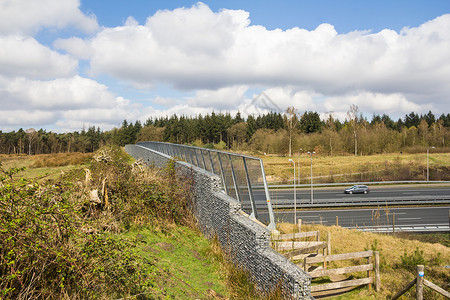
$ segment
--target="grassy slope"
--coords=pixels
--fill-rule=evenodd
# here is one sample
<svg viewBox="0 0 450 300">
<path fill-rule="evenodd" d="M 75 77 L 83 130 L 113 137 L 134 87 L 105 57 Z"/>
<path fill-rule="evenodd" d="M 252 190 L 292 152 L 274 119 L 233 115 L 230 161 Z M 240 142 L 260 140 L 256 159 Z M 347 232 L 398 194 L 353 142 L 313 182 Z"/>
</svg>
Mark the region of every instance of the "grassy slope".
<svg viewBox="0 0 450 300">
<path fill-rule="evenodd" d="M 449 291 L 450 289 L 450 268 L 444 266 L 450 265 L 450 248 L 440 243 L 429 243 L 413 239 L 412 240 L 396 236 L 377 234 L 346 229 L 337 226 L 303 225 L 301 231 L 308 231 L 319 230 L 321 233 L 322 240 L 326 240 L 326 232 L 331 232 L 331 236 L 332 254 L 364 251 L 367 250 L 375 250 L 380 252 L 381 276 L 381 293 L 369 292 L 367 288 L 363 287 L 336 298 L 339 299 L 385 299 L 392 296 L 399 291 L 409 282 L 415 278 L 414 265 L 408 265 L 406 260 L 402 260 L 402 256 L 413 257 L 416 249 L 423 251 L 423 255 L 425 268 L 425 278 Z M 435 293 L 426 288 L 424 299 L 443 299 Z M 292 224 L 279 224 L 282 233 L 292 231 Z M 444 240 L 443 243 L 448 243 L 450 238 L 450 234 L 448 233 L 438 237 Z M 411 289 L 407 294 L 407 298 L 410 299 L 415 296 L 415 289 Z M 355 276 L 365 276 L 365 274 L 356 273 Z M 340 262 L 335 265 L 341 267 L 343 262 Z M 419 238 L 426 239 L 425 235 Z M 313 282 L 320 280 L 316 278 Z"/>
<path fill-rule="evenodd" d="M 157 228 L 145 228 L 138 230 L 133 230 L 117 236 L 117 238 L 123 238 L 134 239 L 138 241 L 138 245 L 135 249 L 135 253 L 144 260 L 151 261 L 157 268 L 157 275 L 155 280 L 156 286 L 148 296 L 159 299 L 163 298 L 176 299 L 206 299 L 214 295 L 219 298 L 224 296 L 228 297 L 227 287 L 223 277 L 219 272 L 221 267 L 211 252 L 211 243 L 203 237 L 201 233 L 185 226 L 181 226 L 171 225 L 171 231 L 164 232 Z"/>
</svg>

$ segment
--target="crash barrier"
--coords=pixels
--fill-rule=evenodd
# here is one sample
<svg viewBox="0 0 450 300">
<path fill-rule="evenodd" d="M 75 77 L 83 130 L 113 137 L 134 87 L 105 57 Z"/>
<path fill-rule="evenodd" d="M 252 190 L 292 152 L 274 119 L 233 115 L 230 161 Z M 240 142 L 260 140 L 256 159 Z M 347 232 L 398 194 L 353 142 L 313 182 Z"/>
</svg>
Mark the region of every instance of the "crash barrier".
<svg viewBox="0 0 450 300">
<path fill-rule="evenodd" d="M 353 197 L 347 197 L 324 199 L 314 199 L 314 204 L 308 199 L 297 199 L 296 202 L 297 207 L 308 208 L 331 207 L 341 207 L 364 206 L 386 206 L 409 205 L 429 205 L 450 204 L 450 195 L 428 196 L 423 196 L 409 195 L 401 197 L 382 197 L 372 198 L 354 195 Z M 292 200 L 281 199 L 281 200 L 272 201 L 272 207 L 275 209 L 292 209 L 294 205 Z"/>
<path fill-rule="evenodd" d="M 200 228 L 205 235 L 211 238 L 216 236 L 224 251 L 236 265 L 247 271 L 259 290 L 267 293 L 281 286 L 283 291 L 288 294 L 285 298 L 302 299 L 314 299 L 310 293 L 311 277 L 298 267 L 270 247 L 271 232 L 256 220 L 252 220 L 241 209 L 242 203 L 224 193 L 222 188 L 221 177 L 184 161 L 175 161 L 175 167 L 179 175 L 191 176 L 193 180 L 194 199 L 193 208 Z M 156 167 L 164 167 L 172 160 L 171 156 L 140 145 L 126 145 L 125 150 L 132 156 Z"/>
<path fill-rule="evenodd" d="M 197 167 L 217 175 L 221 178 L 221 187 L 226 194 L 240 202 L 244 211 L 250 215 L 250 218 L 258 219 L 258 212 L 268 212 L 269 217 L 268 230 L 274 230 L 276 226 L 262 160 L 258 158 L 240 154 L 184 145 L 159 142 L 139 142 L 138 145 L 163 153 L 179 160 L 183 160 Z M 264 193 L 255 194 L 255 189 L 263 189 Z"/>
</svg>

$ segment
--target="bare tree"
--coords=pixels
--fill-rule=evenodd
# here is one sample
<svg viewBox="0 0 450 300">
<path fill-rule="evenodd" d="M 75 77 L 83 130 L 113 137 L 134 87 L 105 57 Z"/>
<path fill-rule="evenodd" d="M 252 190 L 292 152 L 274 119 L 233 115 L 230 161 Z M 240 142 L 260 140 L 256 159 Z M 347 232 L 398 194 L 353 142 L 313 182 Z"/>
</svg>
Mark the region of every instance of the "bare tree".
<svg viewBox="0 0 450 300">
<path fill-rule="evenodd" d="M 284 121 L 286 129 L 288 133 L 289 141 L 289 157 L 293 156 L 292 155 L 292 137 L 297 128 L 298 122 L 297 112 L 295 108 L 293 107 L 288 107 L 286 110 L 284 117 Z"/>
<path fill-rule="evenodd" d="M 350 107 L 349 112 L 348 110 L 347 115 L 349 119 L 349 124 L 353 133 L 354 139 L 354 154 L 356 157 L 358 152 L 357 135 L 360 124 L 360 119 L 358 115 L 359 111 L 359 109 L 357 105 L 353 104 Z"/>
<path fill-rule="evenodd" d="M 31 155 L 31 147 L 33 143 L 37 140 L 38 136 L 38 135 L 37 131 L 33 128 L 30 128 L 26 130 L 25 131 L 28 137 L 28 154 Z"/>
</svg>

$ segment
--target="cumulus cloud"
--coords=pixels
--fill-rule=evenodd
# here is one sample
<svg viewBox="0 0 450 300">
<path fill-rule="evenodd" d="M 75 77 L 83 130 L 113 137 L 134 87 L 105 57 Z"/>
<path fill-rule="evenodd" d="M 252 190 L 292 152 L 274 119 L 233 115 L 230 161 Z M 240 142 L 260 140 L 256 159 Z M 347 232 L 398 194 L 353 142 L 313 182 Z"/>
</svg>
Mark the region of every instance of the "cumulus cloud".
<svg viewBox="0 0 450 300">
<path fill-rule="evenodd" d="M 215 90 L 197 90 L 194 97 L 187 97 L 188 101 L 187 103 L 189 106 L 198 107 L 214 108 L 218 110 L 224 109 L 227 110 L 234 110 L 243 102 L 245 98 L 245 94 L 248 89 L 248 86 L 233 86 L 229 87 L 226 87 Z"/>
<path fill-rule="evenodd" d="M 107 107 L 111 106 L 116 102 L 115 98 L 105 85 L 100 84 L 93 80 L 77 76 L 69 78 L 61 78 L 53 80 L 45 81 L 30 80 L 22 77 L 10 80 L 6 79 L 0 80 L 0 103 L 3 108 L 16 109 L 20 107 L 26 107 L 36 109 L 58 110 L 69 109 L 99 107 Z"/>
<path fill-rule="evenodd" d="M 57 126 L 72 131 L 81 129 L 83 124 L 89 124 L 97 126 L 103 125 L 102 129 L 109 129 L 119 124 L 124 118 L 141 118 L 143 112 L 142 107 L 110 92 L 107 86 L 101 84 L 91 79 L 76 76 L 69 78 L 62 78 L 44 81 L 40 80 L 32 80 L 21 77 L 10 79 L 0 76 L 0 127 L 8 128 L 11 126 L 25 124 L 32 125 L 36 124 Z M 70 124 L 77 125 L 71 128 Z"/>
<path fill-rule="evenodd" d="M 6 128 L 10 126 L 23 126 L 23 124 L 27 124 L 29 126 L 35 125 L 50 124 L 54 123 L 58 119 L 58 115 L 56 112 L 52 112 L 43 110 L 31 110 L 27 108 L 23 108 L 25 109 L 9 110 L 0 109 L 0 114 L 2 117 L 0 121 L 0 126 Z"/>
<path fill-rule="evenodd" d="M 403 115 L 412 111 L 420 112 L 430 109 L 430 106 L 426 104 L 417 104 L 407 100 L 405 96 L 401 94 L 386 94 L 367 92 L 357 92 L 340 96 L 327 97 L 323 104 L 323 111 L 327 111 L 340 112 L 347 111 L 352 104 L 357 105 L 361 112 L 372 112 L 377 114 L 381 114 L 385 113 L 390 115 L 395 114 L 401 114 Z"/>
<path fill-rule="evenodd" d="M 441 16 L 416 28 L 404 28 L 400 33 L 388 29 L 378 32 L 356 31 L 339 35 L 331 24 L 323 24 L 310 31 L 300 28 L 269 30 L 261 26 L 250 25 L 249 13 L 239 10 L 222 10 L 214 13 L 207 5 L 199 3 L 190 8 L 160 11 L 149 17 L 143 26 L 132 20 L 122 26 L 104 29 L 91 39 L 85 41 L 89 50 L 92 75 L 106 74 L 137 85 L 146 84 L 168 83 L 179 89 L 201 90 L 189 103 L 202 106 L 214 103 L 222 107 L 227 107 L 226 103 L 220 104 L 221 94 L 231 87 L 240 86 L 275 88 L 280 87 L 287 91 L 290 87 L 305 94 L 305 98 L 285 97 L 294 101 L 291 105 L 299 103 L 301 109 L 306 108 L 314 109 L 310 95 L 319 94 L 328 97 L 338 95 L 342 96 L 364 91 L 389 99 L 403 97 L 402 101 L 398 100 L 399 107 L 407 106 L 412 110 L 429 101 L 431 93 L 435 102 L 450 93 L 450 14 Z M 210 100 L 207 91 L 217 90 Z M 67 49 L 80 47 L 67 45 Z M 370 97 L 374 102 L 379 99 Z M 243 96 L 235 95 L 236 99 Z"/>
<path fill-rule="evenodd" d="M 31 0 L 4 0 L 0 2 L 0 34 L 33 34 L 44 27 L 57 28 L 64 28 L 68 26 L 76 27 L 86 33 L 94 33 L 98 28 L 96 17 L 92 15 L 87 15 L 79 10 L 80 0 L 41 0 L 37 1 Z"/>
<path fill-rule="evenodd" d="M 260 26 L 249 26 L 248 14 L 238 11 L 221 11 L 215 14 L 205 5 L 201 4 L 188 9 L 181 9 L 160 12 L 149 18 L 145 26 L 133 24 L 104 30 L 92 40 L 94 54 L 92 58 L 92 69 L 96 72 L 106 72 L 123 79 L 138 80 L 170 80 L 174 85 L 207 88 L 211 81 L 217 81 L 216 85 L 226 86 L 237 81 L 244 83 L 280 84 L 293 83 L 301 85 L 317 85 L 328 82 L 327 87 L 322 89 L 359 87 L 374 82 L 391 80 L 412 70 L 423 71 L 443 68 L 439 62 L 450 57 L 450 36 L 446 28 L 450 27 L 450 15 L 445 15 L 427 23 L 418 28 L 405 29 L 399 34 L 389 30 L 373 34 L 365 32 L 353 32 L 346 34 L 338 34 L 332 25 L 322 24 L 312 31 L 296 28 L 285 31 L 277 30 L 270 31 Z M 431 50 L 434 58 L 419 57 Z"/>
<path fill-rule="evenodd" d="M 0 75 L 12 77 L 17 76 L 24 76 L 30 78 L 43 79 L 59 77 L 71 76 L 75 75 L 78 64 L 77 60 L 67 55 L 63 55 L 48 48 L 37 42 L 34 38 L 17 35 L 8 35 L 6 36 L 0 36 Z"/>
<path fill-rule="evenodd" d="M 53 46 L 57 49 L 65 50 L 65 51 L 69 53 L 74 57 L 78 58 L 79 59 L 88 60 L 91 55 L 91 49 L 86 41 L 80 38 L 76 37 L 70 37 L 72 38 L 64 39 L 57 39 L 53 44 Z"/>
</svg>

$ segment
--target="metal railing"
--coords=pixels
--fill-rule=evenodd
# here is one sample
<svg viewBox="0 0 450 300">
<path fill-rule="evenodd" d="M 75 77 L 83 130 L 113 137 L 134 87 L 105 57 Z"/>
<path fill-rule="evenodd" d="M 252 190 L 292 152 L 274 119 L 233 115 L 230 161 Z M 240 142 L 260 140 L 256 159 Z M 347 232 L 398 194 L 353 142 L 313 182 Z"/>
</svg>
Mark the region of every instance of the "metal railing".
<svg viewBox="0 0 450 300">
<path fill-rule="evenodd" d="M 275 230 L 276 226 L 263 164 L 261 159 L 245 155 L 191 146 L 159 142 L 139 142 L 138 145 L 170 156 L 176 159 L 180 159 L 200 168 L 220 176 L 223 190 L 226 194 L 240 202 L 244 211 L 250 215 L 250 218 L 258 219 L 258 209 L 261 211 L 268 211 L 270 220 L 268 226 L 268 230 Z M 256 194 L 253 190 L 263 188 L 265 199 L 261 198 L 261 193 Z"/>
<path fill-rule="evenodd" d="M 364 185 L 382 185 L 405 184 L 420 184 L 424 185 L 437 184 L 446 184 L 450 183 L 450 181 L 439 181 L 409 180 L 404 181 L 374 181 L 360 182 L 362 181 L 355 182 L 351 182 L 329 183 L 314 183 L 313 186 L 316 187 L 321 187 L 344 186 L 350 186 L 363 184 Z M 292 184 L 275 184 L 268 182 L 269 189 L 284 188 L 292 188 L 295 186 Z M 310 183 L 305 184 L 296 184 L 296 188 L 300 188 L 304 187 L 308 188 L 310 187 Z"/>
<path fill-rule="evenodd" d="M 450 203 L 450 195 L 448 196 L 414 196 L 392 197 L 380 197 L 376 198 L 356 197 L 341 198 L 319 199 L 315 199 L 313 204 L 311 204 L 310 200 L 297 200 L 297 206 L 301 206 L 302 208 L 337 207 L 342 207 L 375 206 L 386 206 L 409 205 L 444 205 Z M 275 209 L 292 209 L 293 205 L 292 200 L 287 200 L 283 199 L 274 201 L 273 205 Z"/>
</svg>

